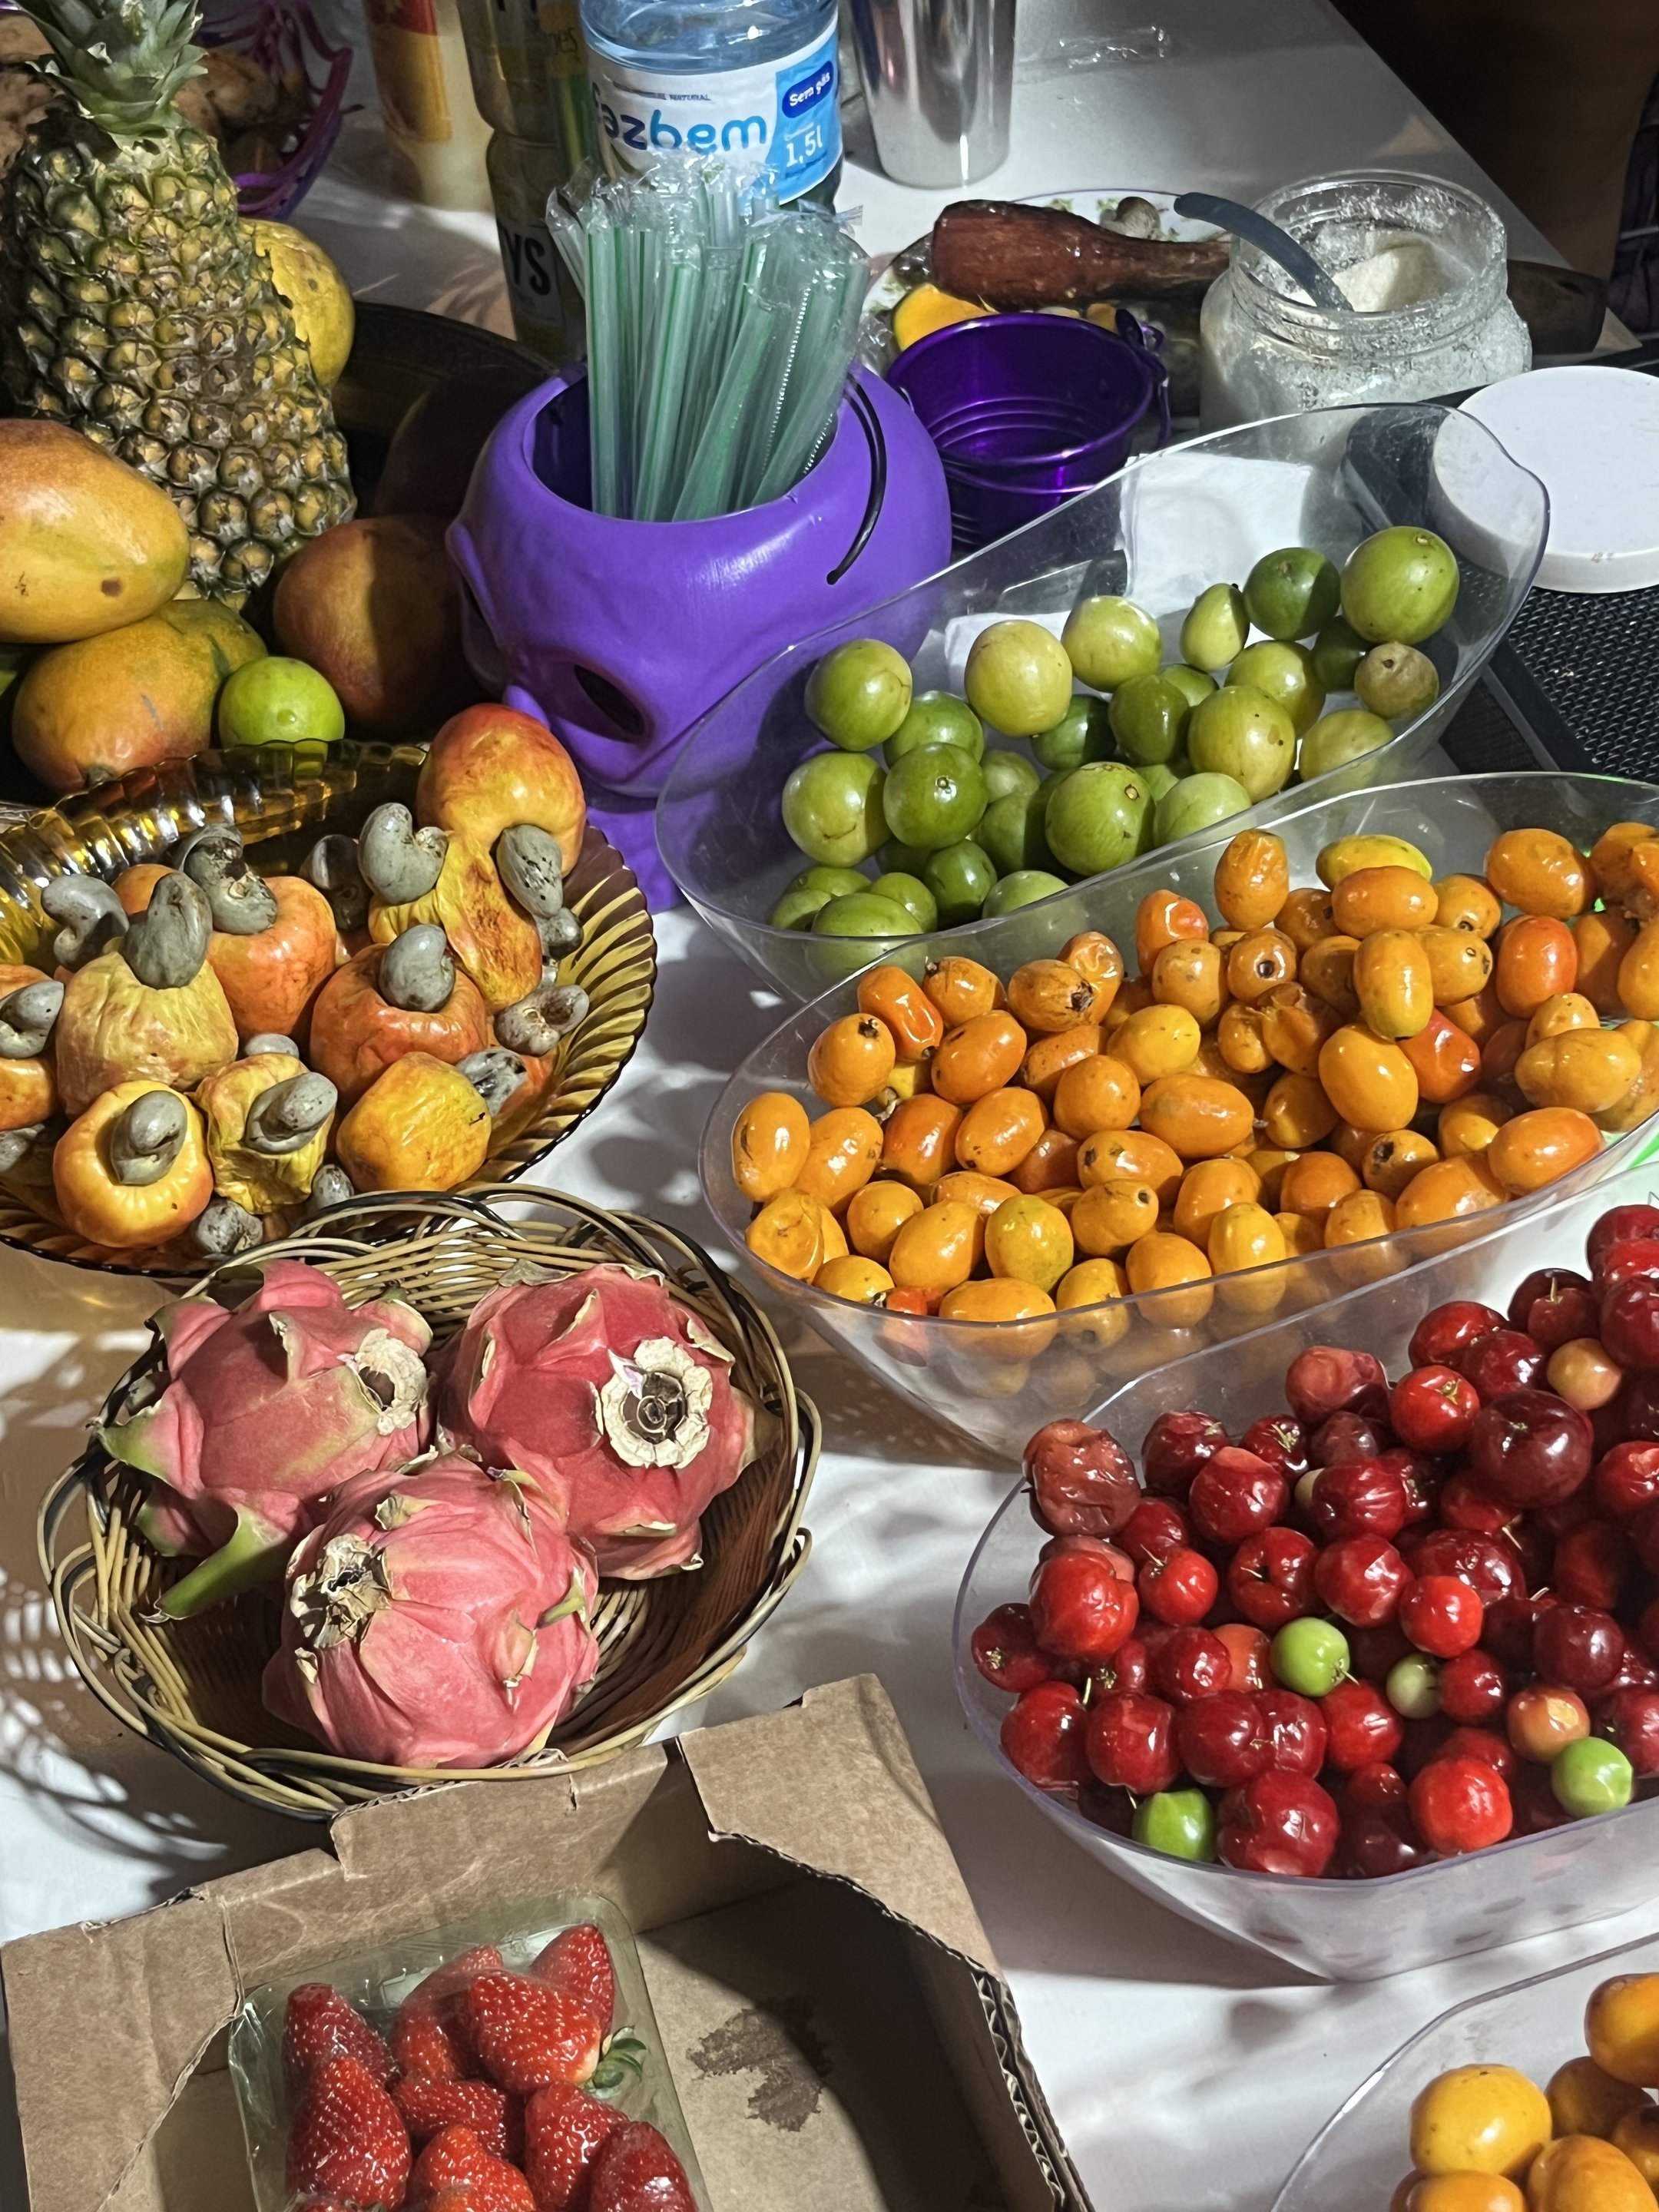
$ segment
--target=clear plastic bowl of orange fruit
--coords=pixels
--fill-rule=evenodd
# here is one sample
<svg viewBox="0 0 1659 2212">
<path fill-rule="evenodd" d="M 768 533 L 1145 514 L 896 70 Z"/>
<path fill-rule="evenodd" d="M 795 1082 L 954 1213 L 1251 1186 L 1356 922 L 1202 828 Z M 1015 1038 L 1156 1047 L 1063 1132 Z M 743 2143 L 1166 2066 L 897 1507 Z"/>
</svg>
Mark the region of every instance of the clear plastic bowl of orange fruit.
<svg viewBox="0 0 1659 2212">
<path fill-rule="evenodd" d="M 1004 919 L 964 959 L 952 938 L 923 940 L 789 1018 L 744 1064 L 715 1104 L 702 1150 L 705 1194 L 728 1237 L 829 1336 L 935 1419 L 1012 1454 L 1046 1420 L 1086 1414 L 1127 1377 L 1385 1276 L 1644 1153 L 1659 1087 L 1659 898 L 1644 887 L 1650 864 L 1659 894 L 1659 787 L 1546 774 L 1449 779 L 1319 802 L 1266 830 L 1224 833 L 1170 861 L 1165 883 L 1137 896 L 1109 877 Z"/>
</svg>

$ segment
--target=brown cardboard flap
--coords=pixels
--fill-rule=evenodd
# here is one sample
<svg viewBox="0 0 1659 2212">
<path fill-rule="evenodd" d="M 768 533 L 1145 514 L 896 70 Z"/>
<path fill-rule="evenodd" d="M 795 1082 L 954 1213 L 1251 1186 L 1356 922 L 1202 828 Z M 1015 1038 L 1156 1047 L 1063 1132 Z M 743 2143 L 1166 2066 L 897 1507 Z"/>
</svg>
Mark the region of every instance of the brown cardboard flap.
<svg viewBox="0 0 1659 2212">
<path fill-rule="evenodd" d="M 852 1883 L 888 1911 L 1000 1978 L 1001 1974 L 890 1699 L 876 1676 L 863 1675 L 806 1692 L 799 1708 L 690 1733 L 678 1740 L 716 1837 L 744 1839 L 811 1871 Z M 878 1802 L 884 1817 L 872 1820 L 869 1808 Z"/>
</svg>

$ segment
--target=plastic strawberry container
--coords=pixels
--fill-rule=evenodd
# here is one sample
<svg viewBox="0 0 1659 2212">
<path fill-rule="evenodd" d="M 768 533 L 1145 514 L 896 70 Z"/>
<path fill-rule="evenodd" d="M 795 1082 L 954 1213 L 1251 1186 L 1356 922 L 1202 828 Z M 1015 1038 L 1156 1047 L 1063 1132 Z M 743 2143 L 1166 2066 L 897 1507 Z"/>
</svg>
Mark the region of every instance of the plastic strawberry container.
<svg viewBox="0 0 1659 2212">
<path fill-rule="evenodd" d="M 1382 1878 L 1305 1880 L 1171 1857 L 1091 1825 L 1066 1801 L 1041 1791 L 1019 1775 L 999 1748 L 999 1728 L 1012 1701 L 979 1675 L 969 1648 L 973 1630 L 998 1604 L 1024 1599 L 1042 1540 L 1022 1486 L 1011 1493 L 981 1538 L 960 1587 L 953 1632 L 957 1692 L 972 1729 L 1012 1784 L 1027 1791 L 1079 1845 L 1121 1880 L 1193 1921 L 1331 1981 L 1364 1981 L 1618 1914 L 1651 1899 L 1659 1843 L 1659 1795 L 1637 1800 L 1623 1809 Z M 1523 1278 L 1536 1267 L 1582 1267 L 1588 1231 L 1601 1213 L 1617 1205 L 1649 1202 L 1659 1189 L 1659 1169 L 1639 1164 L 1528 1212 L 1425 1264 L 1398 1273 L 1386 1238 L 1325 1256 L 1375 1273 L 1343 1293 L 1234 1340 L 1148 1370 L 1115 1391 L 1091 1416 L 1135 1456 L 1150 1426 L 1163 1413 L 1195 1408 L 1213 1414 L 1236 1438 L 1253 1419 L 1281 1407 L 1285 1368 L 1308 1346 L 1323 1344 L 1374 1352 L 1393 1379 L 1408 1370 L 1407 1340 L 1423 1315 L 1444 1301 L 1469 1298 L 1504 1308 Z M 1367 2212 L 1387 2196 L 1381 2172 L 1375 2173 Z"/>
<path fill-rule="evenodd" d="M 708 2201 L 658 2030 L 632 1930 L 614 1903 L 597 1893 L 559 1892 L 527 1912 L 522 1905 L 480 1913 L 343 1960 L 320 1954 L 300 1969 L 252 1989 L 231 2027 L 228 2051 L 258 2212 L 285 2212 L 292 2201 L 283 2174 L 293 2103 L 284 2076 L 282 2054 L 285 2005 L 293 1989 L 312 1982 L 328 1982 L 377 2029 L 386 2033 L 404 1998 L 434 1970 L 477 1946 L 493 1945 L 501 1953 L 506 1971 L 521 1972 L 562 1929 L 590 1923 L 600 1928 L 609 1950 L 617 1987 L 614 2022 L 599 2070 L 588 2087 L 632 2120 L 649 2122 L 667 2139 L 683 2166 L 699 2207 L 708 2212 Z"/>
</svg>

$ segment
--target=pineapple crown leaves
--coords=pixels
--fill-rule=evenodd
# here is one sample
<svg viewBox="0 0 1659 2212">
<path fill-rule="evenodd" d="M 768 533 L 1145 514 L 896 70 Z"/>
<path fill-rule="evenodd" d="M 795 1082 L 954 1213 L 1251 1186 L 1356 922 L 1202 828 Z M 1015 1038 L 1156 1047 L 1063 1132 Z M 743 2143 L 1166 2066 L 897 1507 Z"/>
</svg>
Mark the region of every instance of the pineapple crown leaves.
<svg viewBox="0 0 1659 2212">
<path fill-rule="evenodd" d="M 52 46 L 54 59 L 44 65 L 43 74 L 61 83 L 90 119 L 117 140 L 162 137 L 178 125 L 173 99 L 183 84 L 203 70 L 200 50 L 191 42 L 200 18 L 197 0 L 117 0 L 112 8 L 97 0 L 24 0 L 25 9 Z"/>
</svg>

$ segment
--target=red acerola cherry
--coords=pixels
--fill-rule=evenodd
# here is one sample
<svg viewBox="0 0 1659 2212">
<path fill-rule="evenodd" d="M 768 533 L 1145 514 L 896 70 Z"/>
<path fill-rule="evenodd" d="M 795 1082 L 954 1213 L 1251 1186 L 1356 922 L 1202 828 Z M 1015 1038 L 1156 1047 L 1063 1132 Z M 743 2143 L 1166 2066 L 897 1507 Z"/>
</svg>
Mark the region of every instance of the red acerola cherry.
<svg viewBox="0 0 1659 2212">
<path fill-rule="evenodd" d="M 1460 1473 L 1446 1482 L 1439 1500 L 1439 1516 L 1443 1527 L 1484 1535 L 1500 1536 L 1511 1526 L 1517 1510 L 1499 1502 L 1480 1488 L 1470 1474 Z"/>
<path fill-rule="evenodd" d="M 1145 1690 L 1148 1679 L 1150 1662 L 1146 1644 L 1137 1636 L 1132 1636 L 1107 1659 L 1089 1670 L 1087 1679 L 1091 1699 L 1096 1702 L 1110 1696 Z"/>
<path fill-rule="evenodd" d="M 1329 1467 L 1321 1472 L 1312 1486 L 1308 1510 L 1316 1526 L 1327 1542 L 1369 1534 L 1390 1540 L 1407 1524 L 1411 1500 L 1404 1474 L 1378 1456 Z"/>
<path fill-rule="evenodd" d="M 1535 1834 L 1565 1825 L 1571 1818 L 1555 1796 L 1547 1766 L 1522 1765 L 1510 1784 L 1513 1814 L 1512 1833 L 1519 1837 Z"/>
<path fill-rule="evenodd" d="M 1308 1462 L 1305 1434 L 1301 1425 L 1289 1411 L 1260 1418 L 1249 1425 L 1239 1440 L 1242 1449 L 1255 1453 L 1291 1479 L 1305 1470 Z"/>
<path fill-rule="evenodd" d="M 1407 1528 L 1434 1519 L 1443 1485 L 1441 1474 L 1431 1459 L 1420 1452 L 1396 1444 L 1377 1455 L 1381 1464 L 1398 1471 L 1406 1485 L 1407 1501 Z"/>
<path fill-rule="evenodd" d="M 1218 1836 L 1218 1855 L 1225 1864 L 1255 1872 L 1316 1877 L 1326 1872 L 1337 1844 L 1340 1824 L 1336 1805 L 1328 1792 L 1310 1778 L 1275 1767 L 1267 1769 L 1228 1796 Z"/>
<path fill-rule="evenodd" d="M 1413 1367 L 1453 1364 L 1455 1355 L 1477 1338 L 1504 1328 L 1507 1317 L 1495 1309 L 1474 1301 L 1449 1301 L 1431 1310 L 1417 1326 L 1407 1349 Z"/>
<path fill-rule="evenodd" d="M 1345 1540 L 1320 1553 L 1314 1567 L 1316 1590 L 1327 1607 L 1346 1621 L 1359 1626 L 1375 1626 L 1394 1616 L 1401 1595 L 1412 1581 L 1412 1573 L 1400 1553 L 1385 1540 L 1367 1537 Z"/>
<path fill-rule="evenodd" d="M 1505 1782 L 1512 1785 L 1521 1765 L 1516 1753 L 1505 1736 L 1492 1728 L 1463 1725 L 1452 1729 L 1435 1754 L 1437 1758 L 1472 1757 L 1485 1760 L 1504 1777 Z"/>
<path fill-rule="evenodd" d="M 1324 1717 L 1316 1702 L 1297 1692 L 1275 1686 L 1258 1693 L 1256 1700 L 1261 1729 L 1270 1750 L 1270 1764 L 1285 1771 L 1316 1776 L 1327 1759 L 1329 1735 Z"/>
<path fill-rule="evenodd" d="M 1659 1505 L 1644 1509 L 1628 1524 L 1632 1543 L 1644 1566 L 1651 1573 L 1659 1574 Z"/>
<path fill-rule="evenodd" d="M 1255 1697 L 1230 1689 L 1181 1708 L 1176 1719 L 1176 1744 L 1184 1766 L 1194 1780 L 1202 1784 L 1227 1790 L 1237 1788 L 1268 1767 L 1273 1750 L 1263 1728 Z"/>
<path fill-rule="evenodd" d="M 1537 1620 L 1533 1637 L 1533 1671 L 1546 1682 L 1559 1683 L 1589 1700 L 1613 1689 L 1626 1651 L 1626 1638 L 1617 1621 L 1607 1613 L 1580 1604 L 1562 1602 L 1545 1611 Z"/>
<path fill-rule="evenodd" d="M 1429 1856 L 1411 1820 L 1407 1807 L 1364 1808 L 1345 1812 L 1332 1872 L 1343 1878 L 1365 1880 L 1386 1877 L 1425 1863 Z"/>
<path fill-rule="evenodd" d="M 1109 1563 L 1085 1553 L 1069 1552 L 1042 1562 L 1033 1577 L 1030 1589 L 1030 1613 L 1037 1642 L 1047 1651 L 1090 1664 L 1109 1657 L 1131 1634 L 1139 1610 L 1135 1588 L 1119 1578 Z"/>
<path fill-rule="evenodd" d="M 1659 1369 L 1659 1279 L 1646 1275 L 1626 1281 L 1609 1290 L 1602 1297 L 1597 1334 L 1605 1349 L 1619 1366 L 1639 1373 Z"/>
<path fill-rule="evenodd" d="M 1226 1588 L 1231 1601 L 1246 1620 L 1270 1633 L 1312 1610 L 1316 1601 L 1313 1572 L 1316 1547 L 1308 1536 L 1290 1528 L 1272 1527 L 1248 1539 L 1237 1549 L 1226 1571 Z"/>
<path fill-rule="evenodd" d="M 1034 1433 L 1024 1450 L 1024 1463 L 1034 1519 L 1052 1534 L 1112 1537 L 1124 1526 L 1139 1500 L 1140 1491 L 1129 1455 L 1108 1432 L 1079 1420 L 1052 1421 Z"/>
<path fill-rule="evenodd" d="M 1499 1717 L 1503 1712 L 1509 1688 L 1509 1678 L 1504 1668 L 1488 1652 L 1477 1648 L 1451 1657 L 1442 1666 L 1439 1676 L 1440 1711 L 1458 1725 L 1480 1726 Z"/>
<path fill-rule="evenodd" d="M 1486 1601 L 1481 1646 L 1507 1668 L 1516 1670 L 1531 1669 L 1535 1626 L 1543 1613 L 1559 1602 L 1553 1593 L 1541 1592 L 1531 1596 L 1521 1592 Z"/>
<path fill-rule="evenodd" d="M 1000 1690 L 1018 1694 L 1050 1679 L 1054 1670 L 1051 1660 L 1037 1645 L 1029 1607 L 1019 1604 L 1006 1604 L 994 1609 L 973 1632 L 969 1648 L 976 1668 L 984 1679 Z"/>
<path fill-rule="evenodd" d="M 1314 1429 L 1309 1441 L 1309 1459 L 1317 1467 L 1327 1468 L 1379 1455 L 1387 1446 L 1391 1432 L 1384 1423 L 1357 1410 L 1343 1409 L 1331 1415 Z"/>
<path fill-rule="evenodd" d="M 1637 1626 L 1637 1639 L 1643 1652 L 1650 1661 L 1659 1657 L 1659 1600 L 1656 1600 L 1644 1608 Z"/>
<path fill-rule="evenodd" d="M 1511 1391 L 1485 1404 L 1472 1429 L 1468 1449 L 1470 1467 L 1480 1483 L 1501 1502 L 1524 1510 L 1554 1504 L 1570 1497 L 1588 1480 L 1594 1460 L 1593 1433 L 1588 1417 L 1547 1391 L 1523 1389 Z"/>
<path fill-rule="evenodd" d="M 1595 1722 L 1595 1733 L 1609 1740 L 1626 1753 L 1638 1778 L 1645 1778 L 1659 1773 L 1659 1691 L 1639 1689 L 1618 1690 L 1603 1703 Z"/>
<path fill-rule="evenodd" d="M 1540 1382 L 1547 1358 L 1541 1346 L 1523 1333 L 1501 1328 L 1464 1346 L 1451 1361 L 1472 1384 L 1484 1403 Z"/>
<path fill-rule="evenodd" d="M 1414 1824 L 1430 1848 L 1445 1857 L 1490 1847 L 1510 1834 L 1513 1816 L 1509 1790 L 1496 1768 L 1478 1758 L 1459 1756 L 1431 1761 L 1419 1771 L 1410 1790 L 1410 1809 Z"/>
<path fill-rule="evenodd" d="M 1437 1658 L 1448 1659 L 1473 1650 L 1479 1641 L 1484 1620 L 1484 1607 L 1477 1592 L 1461 1577 L 1446 1574 L 1419 1577 L 1402 1595 L 1398 1610 L 1401 1627 L 1417 1649 Z"/>
<path fill-rule="evenodd" d="M 1389 1423 L 1402 1443 L 1415 1450 L 1437 1455 L 1455 1453 L 1463 1446 L 1481 1404 L 1478 1394 L 1467 1378 L 1448 1365 L 1431 1365 L 1414 1369 L 1392 1388 L 1389 1401 Z"/>
<path fill-rule="evenodd" d="M 1127 1790 L 1138 1796 L 1154 1794 L 1171 1787 L 1182 1771 L 1175 1743 L 1176 1712 L 1163 1698 L 1139 1693 L 1128 1693 L 1106 1698 L 1092 1708 L 1087 1717 L 1086 1754 L 1088 1767 L 1103 1784 Z"/>
<path fill-rule="evenodd" d="M 1255 1692 L 1267 1688 L 1273 1680 L 1271 1667 L 1271 1640 L 1261 1629 L 1244 1622 L 1229 1622 L 1212 1626 L 1212 1632 L 1228 1650 L 1232 1667 L 1226 1688 L 1234 1691 Z"/>
<path fill-rule="evenodd" d="M 1596 1334 L 1597 1298 L 1588 1278 L 1568 1270 L 1545 1270 L 1527 1278 L 1511 1302 L 1509 1316 L 1513 1328 L 1528 1334 L 1548 1352 L 1572 1339 Z"/>
<path fill-rule="evenodd" d="M 1070 1553 L 1085 1554 L 1101 1561 L 1121 1580 L 1133 1582 L 1135 1571 L 1134 1563 L 1121 1547 L 1099 1538 L 1083 1534 L 1048 1537 L 1038 1551 L 1039 1563 Z"/>
<path fill-rule="evenodd" d="M 1173 1629 L 1152 1657 L 1152 1674 L 1155 1685 L 1161 1694 L 1176 1705 L 1187 1705 L 1224 1691 L 1231 1675 L 1231 1655 L 1214 1633 L 1198 1626 L 1182 1626 Z"/>
<path fill-rule="evenodd" d="M 1387 1384 L 1383 1370 L 1373 1354 L 1329 1346 L 1310 1346 L 1294 1358 L 1285 1375 L 1285 1393 L 1293 1413 L 1305 1425 L 1319 1424 L 1335 1413 L 1353 1407 L 1368 1390 Z"/>
<path fill-rule="evenodd" d="M 1408 1795 L 1407 1782 L 1394 1765 L 1385 1763 L 1375 1763 L 1358 1767 L 1348 1775 L 1343 1787 L 1341 1801 L 1345 1820 L 1350 1811 L 1374 1810 L 1387 1807 L 1405 1806 Z"/>
<path fill-rule="evenodd" d="M 1002 1721 L 1000 1739 L 1002 1751 L 1020 1774 L 1042 1790 L 1058 1791 L 1075 1788 L 1088 1771 L 1084 1748 L 1087 1712 L 1074 1686 L 1052 1680 L 1024 1691 Z"/>
<path fill-rule="evenodd" d="M 1202 1621 L 1215 1602 L 1220 1583 L 1217 1571 L 1207 1558 L 1190 1547 L 1178 1546 L 1174 1550 L 1145 1559 L 1135 1577 L 1141 1602 L 1156 1619 L 1173 1626 L 1187 1626 Z"/>
<path fill-rule="evenodd" d="M 1188 1495 L 1188 1508 L 1195 1527 L 1208 1540 L 1231 1548 L 1276 1522 L 1288 1503 L 1289 1487 L 1283 1472 L 1253 1453 L 1234 1446 L 1224 1446 L 1210 1456 L 1196 1474 Z"/>
<path fill-rule="evenodd" d="M 1078 1787 L 1077 1811 L 1093 1826 L 1126 1838 L 1132 1837 L 1135 1801 L 1128 1791 L 1103 1784 L 1091 1772 Z"/>
<path fill-rule="evenodd" d="M 1615 1206 L 1600 1217 L 1589 1231 L 1587 1239 L 1587 1256 L 1594 1271 L 1606 1250 L 1626 1241 L 1659 1238 L 1659 1208 L 1644 1203 Z"/>
<path fill-rule="evenodd" d="M 1409 1537 L 1401 1544 L 1413 1572 L 1420 1575 L 1453 1574 L 1468 1582 L 1488 1607 L 1502 1598 L 1526 1594 L 1522 1564 L 1510 1541 L 1446 1528 Z"/>
<path fill-rule="evenodd" d="M 1392 1760 L 1404 1740 L 1402 1720 L 1373 1685 L 1362 1681 L 1340 1682 L 1319 1702 L 1328 1735 L 1328 1761 L 1344 1773 Z"/>
<path fill-rule="evenodd" d="M 1346 1631 L 1352 1673 L 1365 1681 L 1381 1686 L 1394 1666 L 1413 1649 L 1399 1627 L 1397 1619 L 1392 1618 L 1377 1626 L 1359 1626 L 1350 1624 Z"/>
<path fill-rule="evenodd" d="M 1615 1611 L 1637 1559 L 1625 1528 L 1606 1521 L 1589 1519 L 1559 1537 L 1552 1569 L 1552 1584 L 1564 1602 L 1595 1607 L 1607 1612 Z"/>
<path fill-rule="evenodd" d="M 1659 1245 L 1649 1240 L 1627 1240 L 1607 1249 L 1599 1259 L 1595 1271 L 1595 1288 L 1601 1295 L 1626 1282 L 1659 1276 Z"/>
<path fill-rule="evenodd" d="M 1592 1474 L 1591 1486 L 1597 1507 L 1613 1518 L 1629 1518 L 1646 1507 L 1659 1503 L 1659 1445 L 1650 1442 L 1626 1442 L 1615 1444 L 1597 1461 Z"/>
<path fill-rule="evenodd" d="M 1150 1558 L 1160 1556 L 1190 1543 L 1191 1529 L 1186 1513 L 1167 1498 L 1146 1498 L 1119 1532 L 1121 1545 L 1139 1566 Z"/>
<path fill-rule="evenodd" d="M 1229 1441 L 1221 1422 L 1200 1412 L 1182 1412 L 1161 1415 L 1150 1428 L 1142 1444 L 1142 1461 L 1146 1489 L 1157 1495 L 1184 1498 L 1202 1462 Z"/>
</svg>

